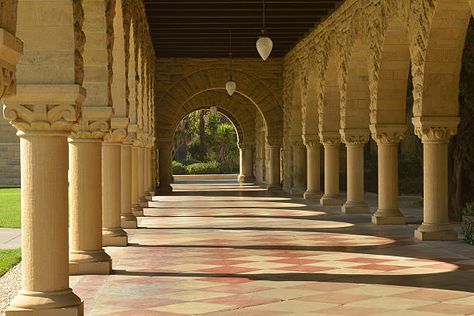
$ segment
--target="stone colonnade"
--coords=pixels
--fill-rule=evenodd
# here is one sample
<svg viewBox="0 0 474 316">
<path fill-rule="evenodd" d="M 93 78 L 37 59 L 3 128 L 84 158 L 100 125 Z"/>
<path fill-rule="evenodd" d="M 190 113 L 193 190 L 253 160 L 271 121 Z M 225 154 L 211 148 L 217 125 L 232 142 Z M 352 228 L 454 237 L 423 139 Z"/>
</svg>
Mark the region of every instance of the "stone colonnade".
<svg viewBox="0 0 474 316">
<path fill-rule="evenodd" d="M 17 129 L 21 144 L 22 192 L 22 288 L 5 315 L 83 315 L 83 302 L 69 287 L 69 274 L 110 274 L 112 267 L 112 258 L 104 251 L 103 246 L 127 246 L 128 238 L 124 228 L 137 228 L 137 220 L 133 213 L 141 208 L 140 202 L 146 199 L 155 188 L 151 175 L 156 172 L 152 159 L 154 144 L 154 52 L 149 35 L 142 1 L 104 1 L 98 0 L 37 2 L 21 1 L 2 1 L 1 27 L 0 57 L 3 107 L 3 115 Z M 52 9 L 63 18 L 51 20 L 47 15 Z"/>
</svg>

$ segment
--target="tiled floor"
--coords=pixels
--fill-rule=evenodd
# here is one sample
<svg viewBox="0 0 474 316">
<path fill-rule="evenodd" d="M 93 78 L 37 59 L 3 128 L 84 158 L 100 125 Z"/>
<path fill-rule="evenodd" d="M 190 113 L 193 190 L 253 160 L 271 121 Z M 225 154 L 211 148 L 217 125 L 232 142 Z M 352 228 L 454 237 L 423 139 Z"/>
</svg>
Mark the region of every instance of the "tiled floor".
<svg viewBox="0 0 474 316">
<path fill-rule="evenodd" d="M 126 248 L 106 248 L 113 257 L 115 273 L 109 276 L 93 276 L 71 277 L 71 283 L 75 291 L 85 300 L 86 315 L 241 315 L 416 315 L 474 315 L 474 248 L 461 242 L 415 242 L 412 237 L 415 225 L 378 227 L 369 223 L 370 215 L 342 215 L 336 207 L 322 207 L 317 204 L 283 195 L 271 196 L 257 187 L 227 183 L 213 184 L 204 182 L 197 184 L 176 184 L 174 196 L 156 197 L 139 221 L 141 229 L 129 231 L 131 245 Z M 416 221 L 420 214 L 413 210 L 409 212 L 409 221 Z"/>
</svg>

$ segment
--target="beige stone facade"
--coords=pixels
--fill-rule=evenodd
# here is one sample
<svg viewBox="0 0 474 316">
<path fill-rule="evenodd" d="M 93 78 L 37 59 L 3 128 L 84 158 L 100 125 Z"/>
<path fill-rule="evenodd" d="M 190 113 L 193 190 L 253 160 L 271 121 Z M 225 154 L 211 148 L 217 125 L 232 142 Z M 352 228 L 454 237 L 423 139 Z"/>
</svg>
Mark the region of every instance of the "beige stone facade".
<svg viewBox="0 0 474 316">
<path fill-rule="evenodd" d="M 68 274 L 109 273 L 114 261 L 103 250 L 103 245 L 128 246 L 128 236 L 124 228 L 134 228 L 155 189 L 162 194 L 172 194 L 171 153 L 174 133 L 179 122 L 187 113 L 215 104 L 236 126 L 241 154 L 240 181 L 264 183 L 270 191 L 283 189 L 293 194 L 310 199 L 319 199 L 322 205 L 340 205 L 343 213 L 368 213 L 364 196 L 364 147 L 371 137 L 378 145 L 378 209 L 371 219 L 374 224 L 405 224 L 405 219 L 398 207 L 398 148 L 408 128 L 407 117 L 412 120 L 415 133 L 423 144 L 424 190 L 424 221 L 413 237 L 422 240 L 450 240 L 458 239 L 448 220 L 448 144 L 459 123 L 459 75 L 467 27 L 473 13 L 473 0 L 347 0 L 335 12 L 304 38 L 283 59 L 275 58 L 265 62 L 255 59 L 235 59 L 234 77 L 238 90 L 232 98 L 227 95 L 224 88 L 228 75 L 228 59 L 161 58 L 153 48 L 143 2 L 139 0 L 98 0 L 64 1 L 0 0 L 0 97 L 4 103 L 3 116 L 16 129 L 21 153 L 10 129 L 0 124 L 0 171 L 19 157 L 21 163 L 23 284 L 7 315 L 83 315 L 82 300 L 69 289 Z M 410 68 L 412 76 L 414 105 L 412 116 L 406 114 L 406 99 Z M 347 167 L 347 201 L 342 199 L 339 180 L 341 164 Z M 1 173 L 2 181 L 18 184 L 17 171 L 11 167 L 12 173 Z M 320 180 L 321 161 L 324 161 L 323 185 Z M 341 161 L 343 146 L 348 157 Z M 68 218 L 68 202 L 72 211 Z"/>
</svg>

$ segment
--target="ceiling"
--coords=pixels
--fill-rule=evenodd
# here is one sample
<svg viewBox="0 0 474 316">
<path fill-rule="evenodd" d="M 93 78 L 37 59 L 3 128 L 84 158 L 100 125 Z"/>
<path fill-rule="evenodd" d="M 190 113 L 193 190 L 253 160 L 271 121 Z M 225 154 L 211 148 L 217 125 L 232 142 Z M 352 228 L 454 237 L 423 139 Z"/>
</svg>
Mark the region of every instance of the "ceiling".
<svg viewBox="0 0 474 316">
<path fill-rule="evenodd" d="M 229 35 L 231 29 L 232 35 L 232 52 L 234 57 L 258 57 L 255 44 L 262 27 L 262 0 L 144 0 L 146 8 L 152 38 L 158 57 L 227 57 L 229 52 Z M 274 41 L 273 57 L 282 57 L 307 33 L 316 25 L 335 10 L 345 0 L 266 0 L 266 17 L 267 33 Z"/>
</svg>

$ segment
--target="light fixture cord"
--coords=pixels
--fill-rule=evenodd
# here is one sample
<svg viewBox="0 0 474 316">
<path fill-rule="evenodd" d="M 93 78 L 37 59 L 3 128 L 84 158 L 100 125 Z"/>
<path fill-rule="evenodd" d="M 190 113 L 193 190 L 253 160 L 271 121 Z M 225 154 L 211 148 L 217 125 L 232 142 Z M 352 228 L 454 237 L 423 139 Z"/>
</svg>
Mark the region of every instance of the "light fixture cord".
<svg viewBox="0 0 474 316">
<path fill-rule="evenodd" d="M 262 27 L 262 31 L 261 29 L 262 34 L 265 34 L 266 24 L 266 1 L 264 0 L 262 2 L 262 21 L 263 19 Z"/>
<path fill-rule="evenodd" d="M 229 45 L 229 49 L 230 65 L 230 80 L 232 80 L 232 30 L 229 30 L 229 39 L 230 37 Z"/>
</svg>

